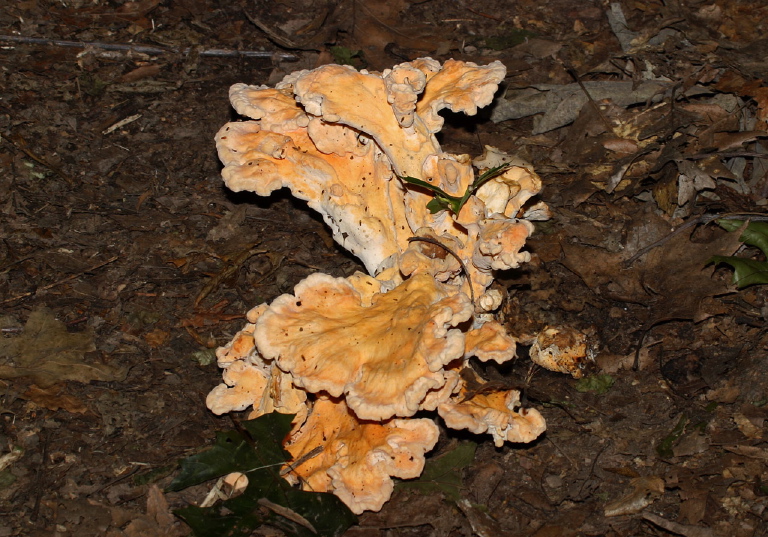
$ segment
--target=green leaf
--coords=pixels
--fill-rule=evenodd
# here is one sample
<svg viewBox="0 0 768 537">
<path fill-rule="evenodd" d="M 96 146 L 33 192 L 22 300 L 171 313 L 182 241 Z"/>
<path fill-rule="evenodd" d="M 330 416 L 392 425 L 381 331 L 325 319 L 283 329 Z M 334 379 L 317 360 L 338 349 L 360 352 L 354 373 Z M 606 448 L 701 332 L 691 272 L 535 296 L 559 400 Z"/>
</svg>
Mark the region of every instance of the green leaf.
<svg viewBox="0 0 768 537">
<path fill-rule="evenodd" d="M 500 165 L 487 170 L 472 182 L 474 183 L 470 187 L 471 191 L 472 189 L 471 195 L 484 184 L 491 179 L 501 174 L 508 169 L 511 165 L 511 163 L 504 163 Z"/>
<path fill-rule="evenodd" d="M 292 415 L 272 413 L 257 419 L 243 422 L 242 426 L 249 434 L 251 439 L 237 431 L 229 431 L 217 434 L 216 444 L 210 449 L 181 461 L 181 472 L 167 488 L 173 492 L 237 471 L 245 472 L 263 466 L 278 466 L 290 459 L 290 455 L 282 449 L 282 441 L 291 429 Z"/>
<path fill-rule="evenodd" d="M 419 186 L 429 190 L 434 193 L 437 197 L 446 198 L 452 198 L 459 201 L 459 198 L 454 198 L 448 194 L 440 188 L 426 181 L 412 177 L 408 176 L 399 177 L 401 180 L 407 183 Z"/>
<path fill-rule="evenodd" d="M 197 537 L 246 536 L 265 523 L 275 526 L 292 536 L 307 537 L 317 535 L 331 537 L 341 536 L 357 519 L 338 498 L 332 494 L 308 492 L 292 487 L 280 474 L 280 469 L 290 456 L 282 447 L 283 440 L 290 431 L 293 416 L 273 413 L 242 423 L 242 430 L 219 433 L 216 442 L 212 448 L 182 461 L 180 473 L 169 486 L 169 490 L 179 490 L 236 471 L 246 474 L 249 484 L 241 495 L 207 508 L 191 506 L 175 512 L 190 526 Z"/>
<path fill-rule="evenodd" d="M 750 259 L 731 256 L 713 256 L 708 262 L 717 264 L 724 263 L 729 265 L 734 269 L 733 282 L 740 289 L 751 285 L 762 284 L 768 284 L 768 262 L 763 262 Z"/>
<path fill-rule="evenodd" d="M 511 163 L 505 163 L 501 165 L 487 170 L 473 181 L 469 186 L 462 197 L 458 197 L 450 195 L 440 188 L 426 181 L 408 176 L 398 176 L 401 180 L 407 184 L 411 184 L 422 187 L 429 190 L 435 194 L 435 198 L 427 204 L 427 207 L 433 215 L 442 210 L 451 210 L 454 214 L 458 215 L 462 208 L 471 196 L 486 182 L 504 172 L 507 168 L 511 166 Z"/>
<path fill-rule="evenodd" d="M 611 376 L 607 374 L 598 374 L 596 375 L 592 375 L 581 379 L 575 383 L 575 389 L 580 392 L 590 392 L 601 395 L 607 392 L 615 382 L 615 379 Z"/>
<path fill-rule="evenodd" d="M 423 494 L 441 493 L 448 499 L 455 501 L 460 500 L 460 491 L 462 487 L 462 481 L 461 474 L 463 469 L 473 462 L 477 445 L 472 442 L 462 442 L 449 452 L 434 458 L 427 460 L 423 473 L 418 479 L 398 482 L 397 488 L 416 490 Z"/>
<path fill-rule="evenodd" d="M 360 63 L 364 64 L 363 51 L 359 50 L 354 51 L 344 46 L 332 46 L 329 51 L 337 64 L 344 65 L 349 65 L 355 67 L 357 67 L 356 63 Z"/>
<path fill-rule="evenodd" d="M 448 201 L 440 197 L 436 197 L 429 202 L 428 202 L 426 206 L 431 214 L 435 214 L 443 210 L 451 210 L 451 205 Z"/>
<path fill-rule="evenodd" d="M 157 481 L 169 475 L 177 468 L 177 463 L 165 465 L 149 471 L 145 473 L 132 476 L 132 481 L 134 485 L 139 486 L 146 485 Z"/>
<path fill-rule="evenodd" d="M 193 531 L 194 535 L 198 537 L 208 536 L 212 537 L 219 536 L 246 536 L 250 534 L 265 522 L 264 518 L 254 514 L 244 516 L 232 514 L 220 514 L 215 507 L 202 508 L 192 506 L 174 511 L 174 513 L 185 521 Z"/>
</svg>

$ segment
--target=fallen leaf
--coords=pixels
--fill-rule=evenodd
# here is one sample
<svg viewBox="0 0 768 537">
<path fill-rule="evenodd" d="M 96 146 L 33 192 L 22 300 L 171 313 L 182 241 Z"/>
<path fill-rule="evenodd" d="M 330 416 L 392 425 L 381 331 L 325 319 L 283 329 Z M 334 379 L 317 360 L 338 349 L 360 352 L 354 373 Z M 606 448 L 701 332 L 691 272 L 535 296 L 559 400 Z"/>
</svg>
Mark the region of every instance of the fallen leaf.
<svg viewBox="0 0 768 537">
<path fill-rule="evenodd" d="M 665 488 L 664 481 L 659 477 L 656 476 L 633 478 L 630 483 L 634 490 L 619 499 L 609 503 L 605 507 L 605 516 L 608 517 L 628 515 L 639 513 L 653 502 L 659 495 L 663 494 Z"/>
<path fill-rule="evenodd" d="M 651 306 L 649 321 L 653 323 L 668 319 L 689 319 L 700 320 L 707 317 L 701 306 L 707 298 L 728 292 L 732 289 L 725 283 L 714 279 L 704 268 L 714 255 L 732 255 L 740 245 L 740 240 L 734 240 L 736 234 L 726 234 L 707 243 L 693 243 L 688 232 L 677 233 L 660 245 L 634 260 L 633 256 L 669 233 L 669 225 L 658 217 L 650 214 L 646 220 L 629 231 L 624 249 L 616 253 L 596 247 L 564 242 L 562 246 L 565 256 L 563 261 L 566 267 L 575 272 L 597 294 L 614 300 L 643 304 Z M 630 266 L 626 266 L 629 260 L 633 261 Z"/>
<path fill-rule="evenodd" d="M 147 342 L 152 348 L 158 348 L 162 346 L 167 342 L 170 337 L 170 333 L 164 330 L 158 328 L 158 329 L 153 330 L 144 335 L 144 338 Z"/>
<path fill-rule="evenodd" d="M 145 78 L 157 76 L 161 72 L 161 67 L 158 65 L 144 65 L 134 69 L 123 75 L 118 79 L 118 82 L 123 83 L 131 83 Z"/>
<path fill-rule="evenodd" d="M 122 380 L 126 377 L 127 370 L 113 365 L 98 363 L 88 360 L 87 354 L 96 350 L 92 332 L 70 333 L 62 322 L 58 321 L 49 310 L 43 308 L 32 311 L 20 336 L 0 340 L 0 378 L 9 379 L 21 377 L 30 377 L 34 383 L 44 389 L 56 383 L 69 380 L 87 383 L 93 380 L 109 381 Z"/>
<path fill-rule="evenodd" d="M 510 119 L 516 119 L 538 114 L 544 114 L 534 118 L 533 134 L 540 134 L 570 124 L 577 118 L 582 107 L 589 102 L 589 98 L 579 84 L 573 83 L 565 85 L 537 84 L 527 88 L 508 90 L 504 99 L 499 99 L 493 106 L 490 118 L 496 123 Z M 630 81 L 584 81 L 584 87 L 594 101 L 610 99 L 618 106 L 624 107 L 639 103 L 660 101 L 665 90 L 672 85 L 668 81 L 654 80 L 635 85 Z"/>
<path fill-rule="evenodd" d="M 730 256 L 715 255 L 708 262 L 717 264 L 724 263 L 728 264 L 734 269 L 733 282 L 740 289 L 751 285 L 768 283 L 768 262 L 758 261 L 753 259 Z M 744 228 L 745 222 L 740 220 L 719 220 L 717 224 L 729 231 L 743 230 L 738 239 L 748 245 L 760 248 L 764 255 L 768 256 L 768 222 L 751 222 Z"/>
<path fill-rule="evenodd" d="M 150 486 L 147 497 L 147 514 L 135 518 L 123 531 L 127 537 L 143 537 L 153 535 L 161 535 L 167 537 L 178 537 L 187 533 L 186 531 L 171 512 L 166 499 L 163 493 L 156 484 Z"/>
<path fill-rule="evenodd" d="M 44 389 L 32 384 L 21 396 L 44 408 L 54 411 L 63 409 L 71 413 L 84 413 L 88 410 L 85 404 L 77 398 L 73 396 L 61 393 L 61 388 L 54 386 Z"/>
</svg>

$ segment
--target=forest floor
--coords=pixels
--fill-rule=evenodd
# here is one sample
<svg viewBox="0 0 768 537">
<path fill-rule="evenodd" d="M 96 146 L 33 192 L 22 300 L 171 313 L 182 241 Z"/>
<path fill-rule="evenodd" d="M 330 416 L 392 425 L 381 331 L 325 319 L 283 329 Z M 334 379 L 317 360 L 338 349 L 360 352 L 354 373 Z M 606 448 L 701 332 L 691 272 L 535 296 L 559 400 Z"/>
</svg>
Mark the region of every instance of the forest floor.
<svg viewBox="0 0 768 537">
<path fill-rule="evenodd" d="M 338 61 L 377 71 L 418 57 L 504 63 L 509 71 L 494 105 L 471 118 L 449 114 L 439 140 L 447 152 L 477 156 L 490 144 L 531 162 L 545 185 L 539 196 L 554 212 L 527 243 L 533 262 L 498 277 L 508 296 L 497 315 L 512 334 L 532 334 L 547 326 L 568 326 L 589 334 L 597 356 L 582 380 L 532 367 L 524 347 L 510 366 L 478 368 L 486 378 L 523 386 L 528 402 L 547 419 L 547 433 L 530 445 L 495 447 L 490 438 L 448 433 L 430 456 L 435 459 L 460 444 L 476 442 L 474 456 L 460 471 L 462 503 L 436 487 L 426 494 L 400 486 L 379 513 L 364 513 L 348 536 L 461 536 L 682 535 L 690 537 L 768 535 L 768 288 L 759 284 L 737 290 L 728 265 L 708 266 L 710 256 L 734 254 L 762 262 L 762 254 L 712 222 L 717 214 L 761 218 L 768 198 L 768 39 L 768 6 L 763 0 L 509 1 L 266 1 L 221 3 L 210 0 L 26 0 L 0 7 L 0 464 L 0 536 L 92 536 L 187 535 L 191 530 L 171 511 L 201 501 L 210 485 L 163 493 L 182 459 L 211 445 L 217 432 L 233 429 L 230 416 L 214 416 L 205 406 L 206 394 L 221 381 L 213 350 L 233 338 L 251 307 L 274 299 L 316 271 L 347 277 L 363 266 L 335 243 L 319 216 L 282 190 L 265 199 L 225 189 L 213 139 L 220 126 L 236 117 L 226 94 L 233 83 L 273 84 L 292 71 Z M 216 54 L 215 50 L 259 52 L 255 54 Z"/>
</svg>

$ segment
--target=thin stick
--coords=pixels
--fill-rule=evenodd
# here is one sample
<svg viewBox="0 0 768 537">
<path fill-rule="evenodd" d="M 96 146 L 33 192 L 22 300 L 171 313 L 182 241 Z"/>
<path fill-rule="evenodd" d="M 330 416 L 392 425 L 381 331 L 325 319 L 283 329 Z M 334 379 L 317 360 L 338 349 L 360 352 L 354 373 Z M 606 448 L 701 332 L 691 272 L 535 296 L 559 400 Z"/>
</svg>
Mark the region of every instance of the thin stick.
<svg viewBox="0 0 768 537">
<path fill-rule="evenodd" d="M 467 280 L 469 286 L 471 301 L 474 307 L 475 302 L 475 298 L 470 275 L 460 257 L 452 250 L 435 239 L 429 237 L 416 236 L 408 238 L 408 242 L 419 241 L 425 242 L 439 246 L 455 258 L 458 262 Z"/>
<path fill-rule="evenodd" d="M 5 304 L 19 299 L 28 297 L 33 295 L 40 290 L 47 290 L 72 280 L 81 276 L 84 274 L 91 272 L 117 260 L 119 256 L 114 256 L 109 259 L 91 267 L 85 270 L 44 286 L 38 288 L 33 291 L 27 292 L 5 300 L 0 301 L 0 304 Z"/>
<path fill-rule="evenodd" d="M 305 462 L 315 457 L 324 451 L 324 446 L 318 446 L 313 449 L 289 465 L 288 465 L 279 472 L 279 476 L 284 476 L 293 471 L 299 466 Z"/>
<path fill-rule="evenodd" d="M 265 24 L 257 18 L 244 10 L 243 13 L 249 21 L 266 34 L 267 38 L 274 43 L 284 48 L 292 50 L 302 50 L 315 51 L 320 50 L 316 47 L 309 47 L 304 43 L 295 43 L 288 38 L 273 31 Z"/>
<path fill-rule="evenodd" d="M 564 63 L 562 63 L 568 73 L 573 78 L 587 98 L 592 108 L 598 115 L 604 125 L 608 130 L 609 133 L 616 133 L 613 126 L 603 113 L 599 106 L 595 101 L 580 78 L 578 74 L 574 68 Z"/>
<path fill-rule="evenodd" d="M 63 47 L 84 48 L 92 47 L 104 50 L 121 51 L 157 55 L 180 53 L 186 56 L 195 50 L 191 47 L 180 49 L 172 49 L 143 45 L 121 44 L 97 42 L 81 42 L 53 39 L 6 35 L 0 35 L 0 41 L 28 44 Z M 295 54 L 272 51 L 236 50 L 212 48 L 199 51 L 199 56 L 206 57 L 231 57 L 274 58 L 289 61 L 295 61 L 299 59 Z"/>
</svg>

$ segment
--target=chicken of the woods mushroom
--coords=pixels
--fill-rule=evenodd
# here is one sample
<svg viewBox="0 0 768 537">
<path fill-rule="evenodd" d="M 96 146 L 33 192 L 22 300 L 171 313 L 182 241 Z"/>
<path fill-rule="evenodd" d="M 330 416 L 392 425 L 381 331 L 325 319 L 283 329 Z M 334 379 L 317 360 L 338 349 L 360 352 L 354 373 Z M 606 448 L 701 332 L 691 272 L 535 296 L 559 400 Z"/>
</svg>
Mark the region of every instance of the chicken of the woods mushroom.
<svg viewBox="0 0 768 537">
<path fill-rule="evenodd" d="M 435 135 L 443 127 L 442 108 L 471 115 L 490 103 L 506 71 L 499 61 L 482 66 L 467 62 L 422 58 L 376 73 L 333 64 L 290 74 L 274 87 L 235 84 L 229 91 L 234 110 L 250 120 L 226 123 L 215 136 L 226 185 L 234 191 L 249 190 L 263 196 L 284 187 L 321 214 L 337 242 L 361 259 L 367 271 L 343 279 L 314 273 L 285 294 L 248 312 L 248 324 L 217 355 L 224 381 L 207 396 L 208 407 L 217 414 L 252 408 L 252 418 L 273 411 L 295 414 L 293 431 L 285 441 L 285 448 L 301 463 L 287 475 L 309 490 L 334 492 L 354 513 L 380 509 L 393 490 L 392 478 L 416 478 L 423 470 L 424 456 L 437 442 L 438 429 L 431 419 L 413 416 L 420 411 L 437 411 L 448 426 L 492 435 L 496 444 L 532 441 L 546 429 L 542 416 L 534 409 L 522 409 L 517 391 L 471 394 L 463 379 L 471 357 L 502 363 L 515 357 L 516 340 L 492 316 L 503 300 L 499 289 L 491 288 L 495 271 L 514 268 L 531 258 L 522 248 L 534 227 L 523 216 L 528 200 L 538 192 L 542 183 L 530 167 L 489 146 L 479 159 L 442 152 Z M 404 177 L 419 179 L 464 202 L 458 211 L 428 209 L 435 192 L 404 181 Z M 492 179 L 473 191 L 479 172 L 499 169 Z"/>
</svg>

